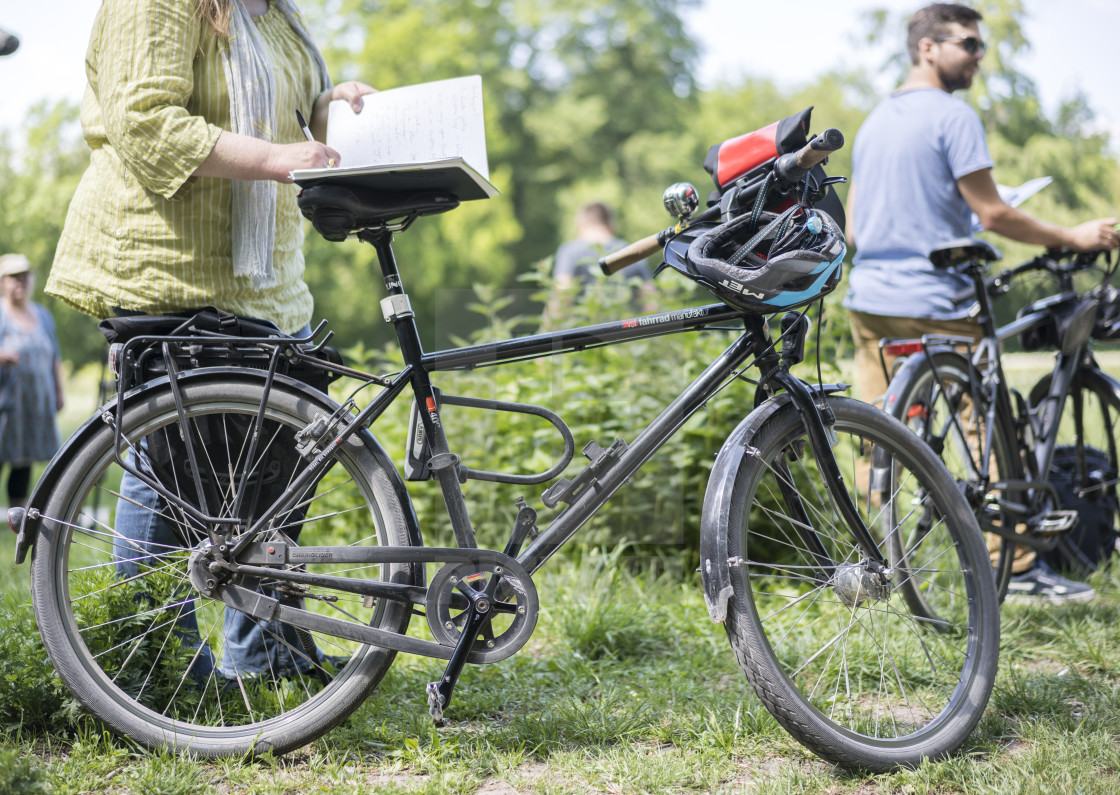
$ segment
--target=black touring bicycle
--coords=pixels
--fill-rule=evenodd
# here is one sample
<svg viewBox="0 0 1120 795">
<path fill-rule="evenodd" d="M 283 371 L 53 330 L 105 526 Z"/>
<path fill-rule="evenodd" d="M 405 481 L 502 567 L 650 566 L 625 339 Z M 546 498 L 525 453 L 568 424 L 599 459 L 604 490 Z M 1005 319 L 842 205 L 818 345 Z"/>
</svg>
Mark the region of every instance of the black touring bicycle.
<svg viewBox="0 0 1120 795">
<path fill-rule="evenodd" d="M 844 142 L 836 129 L 807 140 L 808 114 L 725 143 L 714 197 L 702 211 L 693 187 L 679 184 L 665 193 L 675 225 L 602 261 L 607 273 L 659 251 L 666 266 L 712 291 L 721 303 L 479 345 L 425 352 L 391 243 L 419 217 L 451 210 L 459 199 L 441 191 L 378 193 L 328 182 L 303 187 L 299 204 L 318 232 L 334 241 L 353 236 L 374 246 L 386 290 L 382 314 L 396 331 L 404 367 L 388 376 L 361 372 L 328 353 L 323 324 L 307 339 L 288 338 L 243 320 L 203 312 L 113 331 L 119 392 L 76 432 L 48 466 L 27 508 L 10 511 L 21 563 L 31 551 L 33 605 L 48 655 L 76 699 L 113 730 L 151 748 L 174 748 L 209 757 L 291 751 L 337 726 L 376 688 L 398 652 L 431 657 L 444 667 L 420 698 L 438 723 L 453 714 L 452 695 L 465 665 L 498 663 L 521 649 L 533 633 L 541 607 L 533 576 L 708 400 L 725 388 L 754 388 L 754 407 L 728 435 L 711 472 L 701 518 L 700 573 L 711 619 L 724 625 L 735 657 L 763 704 L 795 738 L 824 758 L 852 767 L 887 769 L 953 753 L 977 725 L 993 685 L 999 646 L 998 607 L 990 567 L 975 517 L 943 464 L 900 421 L 840 394 L 844 386 L 801 381 L 789 371 L 805 357 L 810 307 L 839 282 L 845 246 L 838 223 L 815 205 L 830 189 L 820 163 Z M 676 333 L 731 329 L 733 340 L 644 430 L 606 444 L 586 440 L 586 463 L 571 475 L 576 441 L 560 416 L 544 408 L 437 391 L 440 372 L 498 365 Z M 461 459 L 441 412 L 446 405 L 529 413 L 553 425 L 565 444 L 562 458 L 544 474 L 486 472 Z M 401 475 L 376 437 L 400 431 L 377 423 L 389 404 L 408 390 L 413 396 L 409 478 L 433 480 L 441 491 L 457 546 L 427 547 Z M 538 501 L 561 510 L 541 529 L 531 501 L 522 499 L 503 549 L 479 549 L 461 486 L 467 479 L 548 486 Z M 126 505 L 171 528 L 170 543 L 137 540 L 118 530 L 114 514 Z M 239 665 L 230 628 L 248 621 L 262 631 L 268 649 L 263 670 Z M 325 381 L 342 374 L 378 391 L 365 406 L 327 397 Z M 746 141 L 760 162 L 735 165 L 734 148 Z M 146 510 L 126 481 L 159 495 Z"/>
</svg>

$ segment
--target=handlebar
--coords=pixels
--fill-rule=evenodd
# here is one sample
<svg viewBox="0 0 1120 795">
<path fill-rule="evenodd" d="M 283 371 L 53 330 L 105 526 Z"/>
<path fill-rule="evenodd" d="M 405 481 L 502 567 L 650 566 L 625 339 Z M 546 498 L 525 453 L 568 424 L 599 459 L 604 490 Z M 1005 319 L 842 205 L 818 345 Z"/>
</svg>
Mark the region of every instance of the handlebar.
<svg viewBox="0 0 1120 795">
<path fill-rule="evenodd" d="M 1063 282 L 1072 278 L 1073 274 L 1089 269 L 1095 265 L 1100 252 L 1075 252 L 1069 249 L 1051 249 L 1044 254 L 1033 258 L 1017 266 L 1005 270 L 984 280 L 983 287 L 986 294 L 993 298 L 1006 293 L 1011 289 L 1012 282 L 1021 275 L 1032 272 L 1046 272 Z M 959 306 L 976 299 L 976 285 L 971 285 L 952 296 L 953 303 Z"/>
<path fill-rule="evenodd" d="M 675 227 L 671 227 L 632 243 L 620 250 L 607 255 L 599 259 L 599 265 L 605 275 L 612 275 L 626 267 L 658 252 L 664 245 L 675 231 Z"/>
<path fill-rule="evenodd" d="M 774 172 L 784 187 L 794 186 L 806 177 L 811 169 L 825 160 L 833 152 L 843 147 L 845 140 L 841 130 L 829 128 L 809 141 L 806 145 L 797 151 L 780 156 L 775 163 Z M 656 253 L 679 231 L 677 227 L 671 227 L 629 244 L 622 249 L 599 259 L 600 268 L 605 275 L 613 275 L 624 268 Z M 692 219 L 693 223 L 719 217 L 719 205 L 710 208 Z"/>
</svg>

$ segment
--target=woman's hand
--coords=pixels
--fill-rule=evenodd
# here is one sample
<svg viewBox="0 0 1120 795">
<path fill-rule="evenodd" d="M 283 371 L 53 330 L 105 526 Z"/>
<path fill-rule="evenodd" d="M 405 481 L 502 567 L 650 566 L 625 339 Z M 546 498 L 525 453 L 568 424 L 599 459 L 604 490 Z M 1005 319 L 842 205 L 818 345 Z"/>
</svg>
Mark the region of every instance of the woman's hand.
<svg viewBox="0 0 1120 795">
<path fill-rule="evenodd" d="M 337 151 L 317 141 L 313 142 L 308 141 L 291 144 L 275 144 L 271 146 L 266 168 L 270 173 L 270 178 L 283 183 L 292 183 L 289 172 L 293 170 L 331 167 L 341 165 L 341 156 Z"/>
<path fill-rule="evenodd" d="M 19 363 L 20 357 L 18 351 L 5 349 L 0 349 L 0 365 L 15 365 Z"/>
<path fill-rule="evenodd" d="M 325 140 L 329 103 L 336 100 L 344 100 L 349 103 L 354 113 L 360 113 L 364 105 L 362 97 L 368 94 L 376 93 L 377 89 L 358 81 L 348 81 L 337 85 L 319 95 L 314 105 L 310 125 L 314 137 L 318 140 Z"/>
<path fill-rule="evenodd" d="M 223 131 L 210 154 L 194 172 L 194 176 L 249 180 L 272 180 L 284 183 L 291 183 L 290 171 L 295 169 L 320 168 L 340 165 L 341 159 L 337 151 L 317 141 L 303 141 L 291 144 L 275 144 L 249 136 Z"/>
<path fill-rule="evenodd" d="M 337 100 L 346 100 L 355 113 L 360 113 L 364 105 L 362 98 L 366 94 L 376 93 L 377 89 L 358 81 L 348 81 L 335 86 L 328 92 L 324 92 L 328 97 L 325 104 Z"/>
</svg>

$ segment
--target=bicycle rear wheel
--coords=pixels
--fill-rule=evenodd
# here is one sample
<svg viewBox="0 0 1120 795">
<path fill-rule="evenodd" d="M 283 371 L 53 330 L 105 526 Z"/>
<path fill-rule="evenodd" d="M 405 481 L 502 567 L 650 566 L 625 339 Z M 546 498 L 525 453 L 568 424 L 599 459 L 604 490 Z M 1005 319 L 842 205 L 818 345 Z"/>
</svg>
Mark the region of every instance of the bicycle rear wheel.
<svg viewBox="0 0 1120 795">
<path fill-rule="evenodd" d="M 201 595 L 191 581 L 192 555 L 206 543 L 206 529 L 175 504 L 130 481 L 114 458 L 114 428 L 102 422 L 59 465 L 65 467 L 44 509 L 32 567 L 33 606 L 48 654 L 73 696 L 108 726 L 150 748 L 173 748 L 209 757 L 286 751 L 302 746 L 344 720 L 380 682 L 396 653 L 289 626 L 278 619 L 258 621 Z M 295 452 L 295 434 L 331 412 L 331 404 L 277 384 L 266 397 L 260 379 L 209 376 L 200 371 L 181 380 L 182 425 L 169 386 L 130 400 L 121 424 L 126 461 L 158 476 L 165 486 L 196 508 L 204 498 L 212 515 L 248 518 L 260 515 L 309 463 Z M 302 493 L 295 507 L 274 518 L 258 541 L 303 545 L 409 545 L 406 511 L 372 439 L 359 433 L 332 453 L 329 470 Z M 407 604 L 332 589 L 240 577 L 236 582 L 287 605 L 404 633 L 412 611 Z M 386 582 L 413 583 L 417 578 L 410 565 L 326 564 L 298 566 L 312 573 Z M 255 444 L 248 433 L 263 405 L 265 423 Z"/>
<path fill-rule="evenodd" d="M 866 560 L 821 480 L 804 425 L 792 405 L 773 402 L 759 409 L 766 415 L 748 418 L 742 438 L 733 437 L 725 446 L 744 444 L 747 452 L 733 477 L 727 527 L 733 592 L 727 607 L 726 631 L 739 663 L 765 706 L 793 736 L 822 757 L 849 767 L 885 770 L 942 757 L 958 749 L 979 721 L 994 682 L 999 647 L 999 611 L 987 557 L 975 519 L 949 474 L 935 456 L 894 419 L 868 405 L 847 398 L 830 398 L 837 443 L 833 449 L 852 497 L 884 555 L 890 538 L 904 538 L 910 558 L 926 561 L 920 568 L 896 569 L 886 586 L 865 567 Z M 937 620 L 913 611 L 902 591 L 907 581 L 935 608 Z M 861 459 L 877 455 L 872 481 L 863 480 Z M 831 563 L 822 566 L 821 549 Z"/>
<path fill-rule="evenodd" d="M 982 530 L 994 526 L 1015 528 L 1016 519 L 1001 507 L 1001 497 L 1020 503 L 1023 494 L 1002 495 L 988 488 L 988 484 L 1004 478 L 1021 478 L 1022 469 L 1012 432 L 1001 422 L 994 422 L 988 462 L 988 482 L 981 481 L 979 470 L 987 430 L 988 404 L 975 402 L 972 391 L 973 370 L 966 357 L 956 352 L 942 351 L 932 353 L 933 365 L 922 355 L 901 370 L 890 386 L 885 404 L 886 411 L 909 427 L 939 456 L 955 479 L 965 488 Z M 1009 585 L 1017 544 L 992 534 L 987 536 L 998 597 L 1002 601 Z M 904 593 L 914 611 L 934 616 L 933 608 L 924 602 L 923 593 L 913 588 L 905 588 Z M 891 544 L 892 560 L 899 561 L 902 550 L 896 542 Z"/>
</svg>

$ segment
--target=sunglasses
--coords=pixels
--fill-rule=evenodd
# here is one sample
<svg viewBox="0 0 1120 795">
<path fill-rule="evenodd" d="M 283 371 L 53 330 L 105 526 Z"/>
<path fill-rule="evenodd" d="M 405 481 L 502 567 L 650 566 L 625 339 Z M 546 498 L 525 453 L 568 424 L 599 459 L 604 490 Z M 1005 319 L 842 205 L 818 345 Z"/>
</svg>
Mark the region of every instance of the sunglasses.
<svg viewBox="0 0 1120 795">
<path fill-rule="evenodd" d="M 934 42 L 951 42 L 958 43 L 969 55 L 984 54 L 988 48 L 988 43 L 976 37 L 975 36 L 941 36 L 933 39 Z"/>
</svg>

